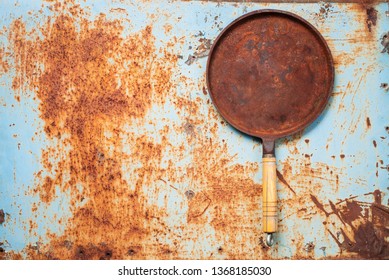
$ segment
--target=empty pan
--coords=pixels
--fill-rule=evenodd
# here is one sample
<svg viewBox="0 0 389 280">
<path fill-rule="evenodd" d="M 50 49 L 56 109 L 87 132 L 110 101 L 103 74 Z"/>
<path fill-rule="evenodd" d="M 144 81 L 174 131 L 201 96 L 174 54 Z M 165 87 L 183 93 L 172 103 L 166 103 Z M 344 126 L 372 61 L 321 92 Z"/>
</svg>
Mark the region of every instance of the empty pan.
<svg viewBox="0 0 389 280">
<path fill-rule="evenodd" d="M 266 243 L 271 246 L 273 242 L 273 233 L 277 231 L 276 163 L 275 154 L 275 140 L 295 133 L 305 128 L 317 118 L 324 109 L 332 91 L 334 79 L 334 68 L 331 53 L 323 37 L 311 24 L 297 15 L 285 11 L 265 9 L 252 12 L 237 19 L 227 26 L 216 39 L 210 51 L 207 66 L 207 85 L 214 105 L 225 120 L 237 129 L 245 133 L 262 139 L 263 153 L 263 231 L 267 234 Z"/>
</svg>

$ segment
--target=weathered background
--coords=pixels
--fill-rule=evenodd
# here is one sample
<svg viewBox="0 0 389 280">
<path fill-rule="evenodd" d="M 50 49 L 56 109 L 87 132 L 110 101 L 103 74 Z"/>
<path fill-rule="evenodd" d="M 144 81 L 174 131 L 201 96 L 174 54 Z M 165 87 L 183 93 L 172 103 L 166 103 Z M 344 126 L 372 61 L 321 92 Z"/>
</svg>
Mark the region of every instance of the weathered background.
<svg viewBox="0 0 389 280">
<path fill-rule="evenodd" d="M 21 1 L 1 0 L 0 14 L 0 259 L 295 259 L 358 258 L 389 259 L 389 113 L 389 7 L 387 3 L 330 3 L 311 1 L 275 1 L 284 3 L 201 1 L 65 1 Z M 311 22 L 327 40 L 334 57 L 336 72 L 335 88 L 325 112 L 308 128 L 294 136 L 279 140 L 276 146 L 280 224 L 274 247 L 266 248 L 261 230 L 261 143 L 256 139 L 243 135 L 226 124 L 213 107 L 205 83 L 205 67 L 208 52 L 213 40 L 228 23 L 244 13 L 261 8 L 276 8 L 296 13 Z"/>
</svg>

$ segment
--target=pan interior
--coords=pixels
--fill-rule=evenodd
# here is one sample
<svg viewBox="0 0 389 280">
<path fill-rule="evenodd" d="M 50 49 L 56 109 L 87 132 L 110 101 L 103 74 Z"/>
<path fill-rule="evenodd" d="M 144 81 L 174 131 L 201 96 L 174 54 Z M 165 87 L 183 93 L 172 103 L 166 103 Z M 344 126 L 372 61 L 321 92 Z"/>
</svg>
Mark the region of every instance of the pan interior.
<svg viewBox="0 0 389 280">
<path fill-rule="evenodd" d="M 331 54 L 324 40 L 316 30 L 306 22 L 288 14 L 273 12 L 254 14 L 237 21 L 229 26 L 217 39 L 211 51 L 208 63 L 207 80 L 212 99 L 216 107 L 224 118 L 237 129 L 254 136 L 271 139 L 289 135 L 305 127 L 315 119 L 324 108 L 332 89 L 333 79 L 333 68 Z"/>
</svg>

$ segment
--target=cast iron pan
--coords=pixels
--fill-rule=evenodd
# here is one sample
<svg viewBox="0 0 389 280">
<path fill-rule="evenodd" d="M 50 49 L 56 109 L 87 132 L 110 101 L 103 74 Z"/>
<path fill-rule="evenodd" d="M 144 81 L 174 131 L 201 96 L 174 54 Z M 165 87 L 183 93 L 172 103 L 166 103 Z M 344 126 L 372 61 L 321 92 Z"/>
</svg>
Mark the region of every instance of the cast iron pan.
<svg viewBox="0 0 389 280">
<path fill-rule="evenodd" d="M 334 80 L 334 68 L 331 53 L 323 37 L 311 24 L 297 15 L 285 11 L 265 9 L 252 12 L 242 16 L 227 26 L 216 39 L 210 51 L 207 66 L 207 83 L 213 103 L 224 119 L 237 129 L 249 135 L 262 139 L 263 153 L 263 204 L 262 208 L 263 216 L 263 231 L 268 234 L 266 239 L 268 246 L 273 244 L 273 233 L 277 231 L 277 209 L 275 143 L 276 139 L 290 135 L 303 129 L 313 122 L 324 109 L 332 91 Z"/>
</svg>

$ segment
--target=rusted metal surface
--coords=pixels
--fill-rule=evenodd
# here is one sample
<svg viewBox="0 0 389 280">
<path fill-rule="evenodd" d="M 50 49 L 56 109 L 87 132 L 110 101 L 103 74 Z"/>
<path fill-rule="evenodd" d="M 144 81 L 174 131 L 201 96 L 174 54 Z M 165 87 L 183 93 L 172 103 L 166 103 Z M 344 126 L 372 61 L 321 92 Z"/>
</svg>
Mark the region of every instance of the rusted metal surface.
<svg viewBox="0 0 389 280">
<path fill-rule="evenodd" d="M 383 84 L 388 83 L 388 53 L 384 51 L 388 22 L 386 4 L 284 4 L 191 2 L 155 3 L 132 1 L 93 2 L 51 1 L 5 1 L 0 16 L 0 208 L 3 212 L 0 225 L 0 259 L 319 259 L 388 258 L 388 139 L 389 125 L 387 120 L 388 94 Z M 236 131 L 221 118 L 213 106 L 205 82 L 206 57 L 210 44 L 227 24 L 242 14 L 264 8 L 274 8 L 291 11 L 308 20 L 323 34 L 333 54 L 336 73 L 335 87 L 323 116 L 302 132 L 277 142 L 280 233 L 273 248 L 264 246 L 261 230 L 261 168 L 258 164 L 262 148 L 259 142 Z"/>
</svg>

